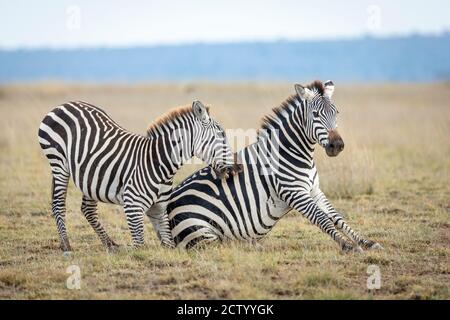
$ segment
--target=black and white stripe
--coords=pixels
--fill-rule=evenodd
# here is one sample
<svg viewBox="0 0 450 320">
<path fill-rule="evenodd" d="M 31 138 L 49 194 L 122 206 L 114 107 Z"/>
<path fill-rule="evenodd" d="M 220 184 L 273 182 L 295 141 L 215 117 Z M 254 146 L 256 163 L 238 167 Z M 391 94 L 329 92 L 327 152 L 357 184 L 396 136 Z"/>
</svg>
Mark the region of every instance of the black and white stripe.
<svg viewBox="0 0 450 320">
<path fill-rule="evenodd" d="M 69 179 L 73 180 L 75 184 L 83 193 L 81 210 L 106 247 L 111 248 L 116 246 L 99 222 L 96 209 L 98 201 L 123 205 L 134 245 L 138 246 L 144 243 L 144 233 L 143 221 L 145 213 L 149 216 L 162 243 L 173 247 L 165 206 L 172 190 L 172 180 L 178 169 L 191 157 L 196 156 L 209 163 L 218 174 L 225 174 L 233 166 L 234 159 L 223 129 L 209 116 L 208 111 L 200 102 L 196 101 L 189 107 L 179 108 L 167 114 L 152 125 L 145 136 L 132 133 L 119 126 L 101 109 L 85 102 L 67 102 L 55 108 L 44 117 L 39 128 L 39 143 L 50 164 L 53 178 L 52 191 L 52 210 L 61 240 L 61 246 L 64 251 L 71 251 L 65 224 L 65 201 Z"/>
<path fill-rule="evenodd" d="M 202 169 L 192 175 L 174 189 L 168 207 L 169 218 L 175 243 L 181 247 L 190 247 L 199 243 L 219 240 L 236 239 L 251 241 L 264 237 L 289 210 L 295 209 L 333 238 L 343 250 L 380 247 L 379 245 L 360 236 L 348 226 L 341 216 L 331 205 L 319 187 L 319 179 L 313 156 L 315 144 L 323 146 L 329 156 L 336 156 L 345 146 L 336 129 L 336 119 L 337 111 L 331 99 L 334 88 L 332 81 L 324 83 L 316 82 L 306 87 L 296 84 L 297 94 L 289 98 L 269 116 L 264 119 L 264 123 L 257 136 L 257 142 L 246 147 L 238 153 L 237 158 L 242 167 L 242 172 L 223 181 L 214 180 L 209 168 Z"/>
</svg>

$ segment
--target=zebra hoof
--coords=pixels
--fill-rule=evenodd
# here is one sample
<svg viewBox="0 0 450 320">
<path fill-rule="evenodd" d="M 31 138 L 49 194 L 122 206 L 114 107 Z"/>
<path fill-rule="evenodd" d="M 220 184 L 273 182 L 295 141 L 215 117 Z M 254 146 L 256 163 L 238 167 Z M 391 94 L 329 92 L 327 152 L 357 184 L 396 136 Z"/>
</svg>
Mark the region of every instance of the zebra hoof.
<svg viewBox="0 0 450 320">
<path fill-rule="evenodd" d="M 368 249 L 373 250 L 382 250 L 384 249 L 379 243 L 375 243 Z"/>
<path fill-rule="evenodd" d="M 264 251 L 264 246 L 258 243 L 254 245 L 255 249 L 258 251 Z"/>
<path fill-rule="evenodd" d="M 364 252 L 362 248 L 359 246 L 355 246 L 355 248 L 353 250 L 354 252 L 359 253 L 363 253 Z"/>
<path fill-rule="evenodd" d="M 341 251 L 345 253 L 351 252 L 351 251 L 355 250 L 354 246 L 352 246 L 354 245 L 348 242 L 345 242 L 341 244 Z"/>
<path fill-rule="evenodd" d="M 120 251 L 121 249 L 121 247 L 119 245 L 115 244 L 113 245 L 111 245 L 106 248 L 107 252 L 110 253 L 116 253 Z"/>
<path fill-rule="evenodd" d="M 162 247 L 169 249 L 174 249 L 176 246 L 174 242 L 166 242 L 162 241 L 161 244 Z"/>
<path fill-rule="evenodd" d="M 67 240 L 66 241 L 62 241 L 60 244 L 60 248 L 64 253 L 68 252 L 72 252 L 72 250 L 71 246 Z"/>
<path fill-rule="evenodd" d="M 363 253 L 363 249 L 359 246 L 349 242 L 345 242 L 345 243 L 341 245 L 341 248 L 342 252 L 347 253 L 353 252 L 354 253 Z"/>
<path fill-rule="evenodd" d="M 263 245 L 262 245 L 258 242 L 254 241 L 256 242 L 251 242 L 250 244 L 251 248 L 257 251 L 263 251 L 264 249 Z"/>
<path fill-rule="evenodd" d="M 64 251 L 63 253 L 63 257 L 68 258 L 72 256 L 72 251 Z"/>
</svg>

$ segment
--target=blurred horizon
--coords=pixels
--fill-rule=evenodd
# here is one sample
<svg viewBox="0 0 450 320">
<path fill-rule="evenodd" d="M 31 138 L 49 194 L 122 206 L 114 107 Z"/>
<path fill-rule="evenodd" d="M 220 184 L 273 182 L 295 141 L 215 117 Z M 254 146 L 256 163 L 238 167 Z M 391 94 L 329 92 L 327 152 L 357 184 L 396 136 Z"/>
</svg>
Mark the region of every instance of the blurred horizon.
<svg viewBox="0 0 450 320">
<path fill-rule="evenodd" d="M 284 38 L 282 37 L 266 39 L 247 39 L 213 40 L 196 40 L 176 42 L 146 43 L 120 45 L 116 44 L 105 44 L 74 46 L 54 46 L 48 45 L 38 46 L 2 47 L 0 43 L 0 52 L 53 51 L 73 51 L 106 50 L 140 49 L 143 48 L 158 48 L 177 47 L 201 45 L 225 45 L 246 44 L 259 43 L 257 44 L 284 43 L 309 43 L 328 42 L 333 43 L 366 40 L 390 40 L 421 37 L 430 38 L 444 38 L 450 35 L 450 28 L 437 32 L 420 32 L 414 31 L 403 33 L 383 35 L 384 34 L 375 34 L 368 32 L 363 34 L 346 36 L 334 37 L 302 38 Z"/>
<path fill-rule="evenodd" d="M 310 81 L 316 79 L 332 79 L 341 83 L 372 82 L 437 82 L 450 80 L 450 32 L 437 36 L 429 36 L 417 35 L 405 37 L 363 37 L 355 39 L 336 40 L 284 41 L 244 41 L 232 43 L 206 43 L 154 46 L 140 46 L 124 48 L 92 48 L 55 50 L 55 49 L 0 50 L 0 83 L 46 81 L 117 83 L 208 81 L 230 82 L 243 81 Z"/>
</svg>

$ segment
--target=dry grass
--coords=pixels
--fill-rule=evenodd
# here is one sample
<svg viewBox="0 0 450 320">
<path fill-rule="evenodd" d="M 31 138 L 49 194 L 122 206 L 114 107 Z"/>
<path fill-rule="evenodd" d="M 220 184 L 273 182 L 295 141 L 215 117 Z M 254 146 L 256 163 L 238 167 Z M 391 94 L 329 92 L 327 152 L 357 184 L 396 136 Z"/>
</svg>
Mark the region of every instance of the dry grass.
<svg viewBox="0 0 450 320">
<path fill-rule="evenodd" d="M 80 193 L 71 187 L 68 199 L 68 227 L 75 253 L 66 259 L 58 249 L 57 231 L 50 213 L 50 177 L 48 165 L 39 148 L 36 135 L 40 120 L 53 106 L 71 99 L 82 99 L 104 107 L 122 126 L 143 133 L 150 122 L 170 107 L 187 104 L 195 98 L 212 105 L 212 113 L 226 128 L 255 128 L 264 114 L 294 91 L 289 84 L 263 84 L 215 85 L 200 84 L 119 86 L 89 86 L 53 84 L 6 86 L 0 88 L 0 298 L 23 298 L 30 299 L 53 298 L 186 298 L 311 298 L 352 299 L 371 298 L 449 299 L 450 203 L 449 173 L 450 161 L 450 85 L 390 85 L 337 87 L 336 103 L 340 111 L 340 131 L 346 143 L 346 150 L 337 158 L 326 158 L 322 150 L 317 151 L 322 186 L 337 208 L 344 212 L 350 224 L 361 233 L 382 243 L 386 250 L 361 255 L 340 253 L 330 239 L 293 212 L 280 222 L 258 249 L 241 243 L 214 246 L 206 250 L 188 252 L 160 248 L 148 223 L 146 232 L 148 247 L 138 250 L 126 250 L 110 255 L 105 252 L 96 236 L 80 213 Z M 119 207 L 100 205 L 100 216 L 113 238 L 123 245 L 131 243 L 124 216 Z M 82 275 L 81 291 L 66 289 L 66 268 L 73 264 L 80 266 Z M 369 291 L 366 287 L 367 267 L 374 263 L 381 268 L 382 289 Z M 177 181 L 196 168 L 184 167 Z"/>
</svg>

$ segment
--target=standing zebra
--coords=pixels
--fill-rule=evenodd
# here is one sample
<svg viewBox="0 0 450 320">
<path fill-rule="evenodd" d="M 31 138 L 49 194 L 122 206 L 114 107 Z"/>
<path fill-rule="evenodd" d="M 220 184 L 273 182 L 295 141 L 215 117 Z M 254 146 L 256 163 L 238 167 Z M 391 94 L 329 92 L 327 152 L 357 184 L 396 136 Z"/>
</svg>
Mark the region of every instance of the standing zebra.
<svg viewBox="0 0 450 320">
<path fill-rule="evenodd" d="M 178 169 L 193 156 L 197 156 L 212 166 L 219 176 L 226 175 L 234 163 L 234 159 L 223 129 L 209 115 L 208 109 L 199 101 L 194 101 L 191 107 L 181 107 L 173 110 L 153 123 L 147 131 L 147 136 L 143 136 L 127 131 L 114 122 L 103 110 L 88 103 L 79 101 L 66 103 L 57 107 L 45 116 L 39 127 L 39 143 L 50 164 L 53 178 L 52 189 L 52 210 L 61 240 L 62 251 L 71 251 L 65 224 L 65 202 L 69 177 L 83 193 L 81 211 L 106 247 L 112 249 L 117 246 L 108 235 L 99 221 L 96 210 L 98 201 L 123 205 L 134 246 L 141 246 L 144 242 L 144 214 L 148 215 L 162 243 L 169 246 L 174 245 L 170 231 L 166 209 L 166 201 L 170 196 L 173 178 Z"/>
<path fill-rule="evenodd" d="M 182 182 L 173 192 L 167 208 L 173 236 L 177 246 L 190 247 L 198 243 L 218 240 L 235 239 L 250 241 L 258 240 L 267 234 L 281 217 L 291 210 L 295 209 L 333 238 L 344 251 L 361 250 L 361 246 L 365 248 L 380 248 L 379 244 L 361 237 L 346 224 L 342 217 L 332 206 L 319 187 L 319 178 L 313 158 L 314 148 L 316 143 L 324 147 L 328 156 L 336 156 L 344 149 L 344 143 L 336 129 L 336 121 L 337 109 L 331 100 L 335 85 L 330 81 L 324 83 L 317 81 L 307 86 L 295 85 L 296 94 L 287 99 L 281 106 L 273 109 L 273 114 L 266 116 L 257 135 L 257 142 L 246 147 L 238 153 L 237 158 L 243 169 L 239 174 L 222 181 L 213 181 L 210 168 L 201 169 Z"/>
</svg>

